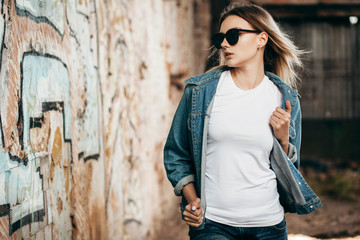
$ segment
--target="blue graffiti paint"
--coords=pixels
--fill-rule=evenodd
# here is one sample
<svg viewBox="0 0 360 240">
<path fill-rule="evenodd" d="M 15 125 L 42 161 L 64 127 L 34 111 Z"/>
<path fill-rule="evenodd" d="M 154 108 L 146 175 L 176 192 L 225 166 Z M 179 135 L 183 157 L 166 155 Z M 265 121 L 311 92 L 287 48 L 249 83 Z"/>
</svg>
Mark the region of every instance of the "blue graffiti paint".
<svg viewBox="0 0 360 240">
<path fill-rule="evenodd" d="M 96 48 L 97 44 L 92 41 L 89 25 L 89 20 L 92 15 L 96 17 L 96 11 L 95 2 L 92 3 L 94 7 L 89 7 L 87 3 L 80 4 L 76 1 L 69 1 L 66 5 L 68 20 L 70 29 L 75 32 L 82 32 L 78 35 L 71 35 L 71 41 L 77 52 L 77 63 L 86 84 L 86 104 L 84 114 L 76 120 L 77 129 L 77 133 L 79 137 L 78 142 L 79 157 L 83 157 L 85 161 L 92 159 L 98 159 L 100 150 L 99 116 L 99 88 L 98 71 L 96 67 L 97 63 Z"/>
<path fill-rule="evenodd" d="M 64 6 L 63 1 L 57 0 L 20 0 L 22 1 L 17 0 L 15 3 L 17 14 L 20 16 L 25 16 L 34 20 L 38 22 L 46 22 L 54 27 L 57 32 L 63 37 L 65 24 L 64 23 Z"/>
<path fill-rule="evenodd" d="M 12 161 L 2 148 L 0 148 L 0 206 L 9 205 L 11 210 L 8 214 L 10 217 L 10 234 L 23 226 L 32 222 L 42 221 L 45 214 L 44 193 L 42 187 L 42 176 L 40 173 L 40 161 L 35 155 L 31 146 L 30 137 L 30 120 L 43 115 L 44 111 L 59 111 L 63 112 L 64 138 L 70 141 L 72 132 L 71 125 L 70 93 L 69 76 L 66 66 L 60 61 L 54 57 L 44 56 L 34 53 L 26 53 L 21 64 L 22 74 L 22 94 L 23 138 L 23 144 L 22 148 L 27 154 L 28 161 L 25 166 L 22 162 Z M 3 138 L 0 131 L 1 146 L 3 146 Z"/>
<path fill-rule="evenodd" d="M 72 132 L 70 100 L 70 93 L 69 76 L 67 68 L 59 59 L 52 57 L 35 53 L 26 53 L 24 57 L 22 65 L 23 73 L 23 83 L 22 96 L 23 116 L 24 120 L 23 127 L 24 128 L 23 139 L 24 149 L 30 146 L 30 118 L 40 117 L 43 116 L 43 103 L 50 102 L 63 102 L 64 126 L 64 136 L 65 140 L 70 140 Z"/>
<path fill-rule="evenodd" d="M 10 215 L 10 229 L 12 233 L 21 227 L 32 222 L 41 221 L 45 214 L 44 195 L 42 187 L 42 176 L 40 173 L 40 161 L 35 155 L 31 146 L 30 129 L 34 127 L 42 127 L 41 122 L 44 117 L 44 112 L 53 111 L 58 111 L 62 113 L 63 117 L 63 135 L 65 141 L 70 142 L 72 137 L 72 118 L 70 104 L 70 87 L 68 70 L 65 64 L 59 59 L 53 56 L 31 52 L 25 53 L 21 64 L 22 80 L 21 85 L 22 127 L 22 148 L 26 152 L 28 160 L 26 165 L 22 162 L 12 161 L 8 153 L 4 153 L 2 132 L 0 132 L 0 206 L 10 206 L 11 211 L 7 213 L 0 213 L 0 216 L 6 214 Z M 93 67 L 85 67 L 86 85 L 86 107 L 83 116 L 77 120 L 79 141 L 78 144 L 79 153 L 84 154 L 84 160 L 98 158 L 100 146 L 99 137 L 99 130 L 97 74 Z M 0 118 L 0 127 L 2 126 Z"/>
<path fill-rule="evenodd" d="M 9 206 L 9 208 L 5 208 L 5 212 L 0 212 L 0 215 L 9 215 L 10 219 L 10 235 L 20 227 L 20 222 L 24 225 L 31 223 L 35 213 L 38 217 L 39 216 L 37 221 L 42 221 L 43 217 L 45 214 L 44 198 L 42 190 L 42 178 L 39 172 L 40 165 L 38 159 L 37 160 L 31 150 L 28 156 L 28 162 L 26 166 L 22 163 L 19 163 L 10 159 L 8 154 L 3 151 L 3 148 L 0 148 L 0 206 Z M 0 130 L 0 146 L 3 146 L 2 138 Z"/>
<path fill-rule="evenodd" d="M 98 158 L 100 149 L 99 128 L 99 118 L 98 95 L 98 83 L 97 74 L 93 66 L 85 66 L 86 80 L 86 110 L 82 119 L 77 120 L 78 125 L 79 139 L 78 146 L 79 152 L 83 152 L 85 160 L 94 158 Z"/>
</svg>

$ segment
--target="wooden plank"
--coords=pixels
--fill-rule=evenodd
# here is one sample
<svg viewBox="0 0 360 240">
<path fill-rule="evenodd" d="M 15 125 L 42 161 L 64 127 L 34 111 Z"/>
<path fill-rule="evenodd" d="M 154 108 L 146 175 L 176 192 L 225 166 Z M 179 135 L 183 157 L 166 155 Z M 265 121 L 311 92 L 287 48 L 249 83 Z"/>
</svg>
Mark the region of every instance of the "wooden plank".
<svg viewBox="0 0 360 240">
<path fill-rule="evenodd" d="M 360 31 L 357 25 L 353 26 L 344 22 L 338 23 L 322 21 L 318 22 L 304 20 L 300 22 L 291 21 L 283 25 L 285 29 L 293 38 L 298 47 L 310 51 L 305 62 L 305 72 L 302 78 L 302 83 L 300 91 L 303 115 L 304 119 L 355 119 L 360 118 L 360 83 L 359 69 L 360 65 L 359 46 Z"/>
<path fill-rule="evenodd" d="M 311 4 L 312 5 L 316 5 L 320 4 L 323 5 L 336 4 L 338 5 L 343 4 L 352 5 L 356 4 L 360 4 L 360 0 L 258 0 L 254 1 L 258 4 L 267 5 L 307 5 Z"/>
<path fill-rule="evenodd" d="M 360 16 L 360 5 L 340 5 L 342 6 L 336 5 L 327 6 L 317 5 L 310 5 L 302 6 L 296 5 L 280 6 L 276 6 L 273 5 L 269 6 L 263 6 L 276 18 L 282 18 L 280 19 L 289 18 L 320 18 L 339 17 Z"/>
</svg>

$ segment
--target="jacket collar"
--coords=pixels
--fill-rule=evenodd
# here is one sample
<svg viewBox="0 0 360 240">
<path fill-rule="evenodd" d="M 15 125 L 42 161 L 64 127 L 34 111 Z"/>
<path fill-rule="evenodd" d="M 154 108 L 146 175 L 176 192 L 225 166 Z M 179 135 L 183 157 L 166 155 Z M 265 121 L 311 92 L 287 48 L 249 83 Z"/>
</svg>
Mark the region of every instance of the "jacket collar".
<svg viewBox="0 0 360 240">
<path fill-rule="evenodd" d="M 296 90 L 292 88 L 279 77 L 276 75 L 270 72 L 266 71 L 265 70 L 265 75 L 275 84 L 279 87 L 284 89 L 289 90 L 292 92 L 297 94 L 297 91 Z"/>
<path fill-rule="evenodd" d="M 282 106 L 283 109 L 286 109 L 285 104 L 286 100 L 289 100 L 290 102 L 291 107 L 294 107 L 296 103 L 296 101 L 298 94 L 297 90 L 296 90 L 292 88 L 276 75 L 270 72 L 266 71 L 265 74 L 278 88 L 282 91 L 284 98 Z"/>
<path fill-rule="evenodd" d="M 226 66 L 222 66 L 213 70 L 200 75 L 194 76 L 186 80 L 185 83 L 197 85 L 197 86 L 202 85 L 210 81 L 221 78 L 220 77 L 222 72 L 228 70 L 232 69 L 231 68 Z M 273 83 L 281 89 L 284 94 L 290 94 L 295 97 L 298 95 L 298 92 L 292 88 L 276 75 L 270 72 L 266 71 L 265 74 Z"/>
<path fill-rule="evenodd" d="M 215 79 L 219 79 L 223 71 L 229 70 L 232 69 L 226 66 L 222 66 L 213 70 L 200 75 L 194 76 L 186 80 L 185 83 L 187 83 L 197 85 L 201 85 L 206 83 Z"/>
</svg>

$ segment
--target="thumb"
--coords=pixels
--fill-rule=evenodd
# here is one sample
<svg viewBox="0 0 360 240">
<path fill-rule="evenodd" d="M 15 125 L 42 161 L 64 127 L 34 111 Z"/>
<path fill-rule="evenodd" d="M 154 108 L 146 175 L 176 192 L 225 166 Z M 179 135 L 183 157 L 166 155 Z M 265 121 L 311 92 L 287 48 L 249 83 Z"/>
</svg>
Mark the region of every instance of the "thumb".
<svg viewBox="0 0 360 240">
<path fill-rule="evenodd" d="M 287 100 L 286 103 L 286 112 L 291 113 L 291 105 L 289 100 Z"/>
<path fill-rule="evenodd" d="M 191 208 L 193 212 L 194 211 L 199 208 L 200 208 L 201 201 L 200 198 L 196 198 L 191 204 Z"/>
</svg>

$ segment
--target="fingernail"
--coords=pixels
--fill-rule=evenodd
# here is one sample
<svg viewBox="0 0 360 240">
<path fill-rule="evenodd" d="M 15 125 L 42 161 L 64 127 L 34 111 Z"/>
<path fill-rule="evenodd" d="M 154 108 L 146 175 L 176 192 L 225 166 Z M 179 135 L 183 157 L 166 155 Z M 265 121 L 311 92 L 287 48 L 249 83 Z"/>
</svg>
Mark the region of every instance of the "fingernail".
<svg viewBox="0 0 360 240">
<path fill-rule="evenodd" d="M 195 211 L 196 209 L 196 207 L 194 206 L 192 206 L 192 211 Z"/>
</svg>

